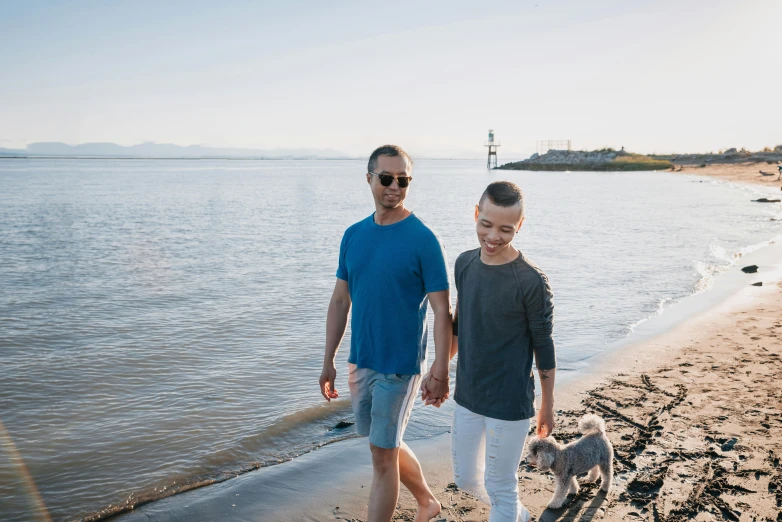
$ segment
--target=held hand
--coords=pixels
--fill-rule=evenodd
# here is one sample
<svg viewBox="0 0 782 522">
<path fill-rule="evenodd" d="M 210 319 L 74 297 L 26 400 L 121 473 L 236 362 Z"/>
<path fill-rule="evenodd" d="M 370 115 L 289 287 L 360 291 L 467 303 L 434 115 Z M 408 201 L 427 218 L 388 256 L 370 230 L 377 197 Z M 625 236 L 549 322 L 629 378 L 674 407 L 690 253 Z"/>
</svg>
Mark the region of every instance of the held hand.
<svg viewBox="0 0 782 522">
<path fill-rule="evenodd" d="M 422 399 L 425 400 L 426 405 L 432 405 L 439 408 L 444 401 L 448 399 L 450 393 L 448 380 L 436 380 L 430 373 L 423 384 L 423 390 Z"/>
<path fill-rule="evenodd" d="M 421 399 L 428 405 L 432 405 L 439 408 L 444 401 L 449 398 L 449 390 L 442 398 L 434 398 L 428 387 L 430 381 L 435 381 L 432 379 L 430 374 L 427 374 L 422 380 L 420 387 L 420 391 L 422 392 Z"/>
<path fill-rule="evenodd" d="M 425 375 L 422 379 L 420 387 L 421 395 L 421 400 L 425 402 L 428 397 L 428 390 L 426 389 L 426 385 L 429 378 L 429 375 Z"/>
<path fill-rule="evenodd" d="M 334 383 L 336 376 L 336 368 L 332 365 L 325 364 L 319 380 L 321 393 L 326 400 L 330 402 L 333 399 L 338 398 L 338 393 L 335 387 Z"/>
<path fill-rule="evenodd" d="M 423 377 L 420 387 L 421 395 L 421 400 L 427 404 L 425 405 L 434 405 L 438 407 L 442 401 L 436 399 L 432 399 L 427 385 L 431 378 L 429 374 Z"/>
<path fill-rule="evenodd" d="M 553 406 L 541 405 L 537 415 L 537 422 L 536 435 L 540 438 L 544 438 L 552 434 L 555 424 L 555 420 Z"/>
</svg>

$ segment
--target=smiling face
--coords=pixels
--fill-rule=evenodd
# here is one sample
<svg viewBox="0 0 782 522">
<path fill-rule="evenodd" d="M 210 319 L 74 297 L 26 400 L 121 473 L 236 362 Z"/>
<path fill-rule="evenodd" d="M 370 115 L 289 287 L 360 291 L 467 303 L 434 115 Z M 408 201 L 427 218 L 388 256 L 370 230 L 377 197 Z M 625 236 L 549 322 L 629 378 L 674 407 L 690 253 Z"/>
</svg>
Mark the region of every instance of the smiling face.
<svg viewBox="0 0 782 522">
<path fill-rule="evenodd" d="M 518 255 L 518 251 L 512 247 L 511 243 L 523 222 L 522 210 L 520 205 L 516 204 L 506 207 L 496 205 L 489 197 L 485 197 L 475 209 L 476 230 L 481 249 L 481 259 L 487 264 L 503 264 L 513 261 Z"/>
<path fill-rule="evenodd" d="M 382 185 L 378 176 L 373 176 L 367 173 L 367 180 L 370 186 L 374 198 L 377 205 L 387 209 L 392 209 L 403 207 L 403 203 L 409 187 L 400 188 L 396 179 L 387 187 Z M 377 162 L 374 173 L 390 175 L 395 177 L 412 175 L 412 167 L 404 156 L 392 156 L 382 155 L 377 158 Z"/>
</svg>

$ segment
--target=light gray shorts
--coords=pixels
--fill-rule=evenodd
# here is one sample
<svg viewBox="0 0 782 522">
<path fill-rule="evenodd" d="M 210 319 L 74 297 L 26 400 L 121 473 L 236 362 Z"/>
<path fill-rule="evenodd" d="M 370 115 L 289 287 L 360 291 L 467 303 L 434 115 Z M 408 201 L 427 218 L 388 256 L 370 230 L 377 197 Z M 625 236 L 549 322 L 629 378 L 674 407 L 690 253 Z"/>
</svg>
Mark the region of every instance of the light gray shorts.
<svg viewBox="0 0 782 522">
<path fill-rule="evenodd" d="M 400 446 L 414 401 L 418 394 L 422 375 L 384 374 L 365 368 L 358 368 L 353 364 L 349 364 L 349 385 L 352 407 L 355 417 L 357 432 L 360 436 L 369 437 L 369 442 L 375 446 L 383 448 L 396 448 Z"/>
</svg>

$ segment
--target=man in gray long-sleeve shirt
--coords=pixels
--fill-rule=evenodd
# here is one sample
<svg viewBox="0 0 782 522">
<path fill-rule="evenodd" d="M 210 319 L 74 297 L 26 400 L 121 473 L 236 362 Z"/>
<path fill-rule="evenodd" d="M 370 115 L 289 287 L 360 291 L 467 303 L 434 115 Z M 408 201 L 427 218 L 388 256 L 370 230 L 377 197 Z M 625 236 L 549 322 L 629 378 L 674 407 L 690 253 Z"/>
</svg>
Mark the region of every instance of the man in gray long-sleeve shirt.
<svg viewBox="0 0 782 522">
<path fill-rule="evenodd" d="M 553 307 L 552 292 L 545 274 L 511 244 L 524 221 L 524 200 L 520 188 L 511 182 L 496 182 L 489 185 L 475 209 L 476 231 L 481 248 L 462 253 L 456 261 L 455 276 L 458 299 L 451 356 L 459 352 L 455 397 L 456 403 L 452 433 L 452 452 L 455 484 L 492 505 L 489 522 L 527 522 L 531 516 L 519 499 L 517 472 L 530 422 L 535 413 L 534 399 L 533 354 L 541 377 L 542 399 L 537 419 L 537 434 L 545 438 L 554 428 L 553 392 L 556 361 L 553 337 Z"/>
<path fill-rule="evenodd" d="M 539 369 L 552 370 L 556 365 L 554 342 L 552 337 L 553 321 L 552 292 L 545 275 L 520 252 L 512 262 L 492 266 L 481 260 L 480 249 L 462 253 L 456 261 L 455 277 L 458 294 L 458 362 L 455 401 L 472 412 L 496 419 L 515 421 L 532 418 L 535 414 L 534 395 L 534 379 L 532 371 L 533 353 Z"/>
</svg>

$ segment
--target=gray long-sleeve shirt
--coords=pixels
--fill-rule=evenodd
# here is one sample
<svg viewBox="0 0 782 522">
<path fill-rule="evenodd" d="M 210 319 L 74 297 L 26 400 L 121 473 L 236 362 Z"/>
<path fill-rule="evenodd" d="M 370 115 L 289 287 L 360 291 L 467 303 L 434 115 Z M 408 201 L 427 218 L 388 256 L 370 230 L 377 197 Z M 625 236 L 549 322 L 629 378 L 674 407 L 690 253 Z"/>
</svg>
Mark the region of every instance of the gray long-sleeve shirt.
<svg viewBox="0 0 782 522">
<path fill-rule="evenodd" d="M 457 259 L 455 267 L 455 279 L 458 296 L 457 312 L 458 356 L 455 401 L 474 413 L 501 420 L 522 420 L 534 417 L 534 377 L 532 371 L 533 353 L 539 369 L 551 369 L 557 367 L 553 337 L 553 296 L 546 275 L 521 253 L 515 261 L 501 265 L 486 265 L 480 259 L 480 248 L 462 253 Z"/>
</svg>

